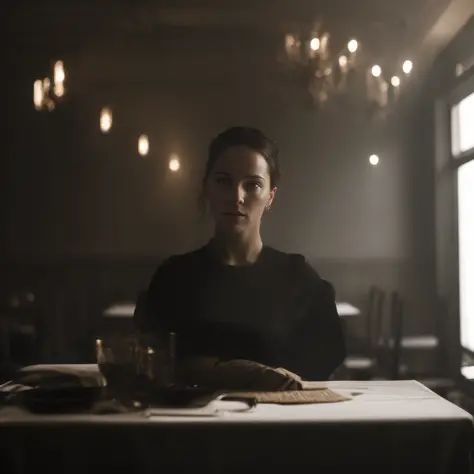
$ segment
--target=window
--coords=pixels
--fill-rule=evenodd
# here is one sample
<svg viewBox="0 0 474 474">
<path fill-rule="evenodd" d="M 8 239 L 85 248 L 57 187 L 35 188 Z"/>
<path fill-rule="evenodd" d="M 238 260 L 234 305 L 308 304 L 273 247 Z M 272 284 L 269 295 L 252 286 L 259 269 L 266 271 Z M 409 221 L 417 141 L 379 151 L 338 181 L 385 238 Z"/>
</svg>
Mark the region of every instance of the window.
<svg viewBox="0 0 474 474">
<path fill-rule="evenodd" d="M 474 353 L 474 160 L 472 160 L 459 167 L 458 172 L 458 218 L 459 252 L 459 268 L 460 314 L 461 346 Z"/>
<path fill-rule="evenodd" d="M 474 93 L 473 93 L 464 99 L 452 109 L 452 153 L 455 157 L 474 149 Z"/>
</svg>

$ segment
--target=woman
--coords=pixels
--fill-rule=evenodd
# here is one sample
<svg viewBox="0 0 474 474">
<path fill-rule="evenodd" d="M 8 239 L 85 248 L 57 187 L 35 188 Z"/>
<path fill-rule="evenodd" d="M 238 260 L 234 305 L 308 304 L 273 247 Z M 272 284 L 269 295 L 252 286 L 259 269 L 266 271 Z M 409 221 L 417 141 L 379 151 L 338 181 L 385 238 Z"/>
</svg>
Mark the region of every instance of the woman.
<svg viewBox="0 0 474 474">
<path fill-rule="evenodd" d="M 296 373 L 307 380 L 327 380 L 345 357 L 345 346 L 332 286 L 318 276 L 301 255 L 284 253 L 263 245 L 260 233 L 262 216 L 270 209 L 275 198 L 279 178 L 278 151 L 275 144 L 256 129 L 235 126 L 223 132 L 211 142 L 203 182 L 203 195 L 215 222 L 215 235 L 206 246 L 189 253 L 173 256 L 160 265 L 152 279 L 147 296 L 148 309 L 146 318 L 135 322 L 143 330 L 162 329 L 176 333 L 180 356 L 196 355 L 217 357 L 222 360 L 246 359 L 273 367 L 282 367 Z"/>
</svg>

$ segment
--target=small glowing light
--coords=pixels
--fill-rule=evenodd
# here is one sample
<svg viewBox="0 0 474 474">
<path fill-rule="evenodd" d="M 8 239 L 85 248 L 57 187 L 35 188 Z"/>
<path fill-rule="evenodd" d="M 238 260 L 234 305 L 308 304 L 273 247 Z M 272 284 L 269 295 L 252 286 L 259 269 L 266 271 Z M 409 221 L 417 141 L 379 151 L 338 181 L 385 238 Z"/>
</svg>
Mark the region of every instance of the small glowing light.
<svg viewBox="0 0 474 474">
<path fill-rule="evenodd" d="M 325 51 L 327 49 L 330 37 L 329 33 L 325 33 L 322 37 L 320 43 L 320 45 L 321 49 Z"/>
<path fill-rule="evenodd" d="M 141 156 L 145 156 L 148 154 L 149 150 L 149 143 L 148 136 L 146 135 L 141 135 L 138 140 L 138 151 Z"/>
<path fill-rule="evenodd" d="M 54 84 L 63 83 L 65 79 L 65 73 L 64 66 L 62 61 L 57 61 L 54 66 Z"/>
<path fill-rule="evenodd" d="M 174 172 L 178 171 L 180 168 L 180 162 L 178 157 L 174 155 L 170 160 L 169 163 L 169 169 Z"/>
<path fill-rule="evenodd" d="M 413 69 L 413 65 L 412 61 L 408 60 L 404 62 L 402 67 L 403 71 L 405 74 L 409 74 L 412 70 Z"/>
<path fill-rule="evenodd" d="M 401 82 L 399 77 L 395 76 L 393 76 L 391 80 L 391 83 L 393 87 L 399 87 Z"/>
<path fill-rule="evenodd" d="M 327 92 L 323 91 L 321 91 L 318 95 L 320 102 L 326 102 L 329 98 L 329 96 Z"/>
<path fill-rule="evenodd" d="M 45 102 L 46 106 L 48 110 L 49 111 L 53 111 L 55 109 L 55 105 L 54 100 L 53 102 L 50 98 L 46 98 L 48 99 Z"/>
<path fill-rule="evenodd" d="M 285 41 L 286 47 L 291 47 L 295 45 L 296 41 L 294 36 L 289 34 L 287 36 L 286 34 Z"/>
<path fill-rule="evenodd" d="M 465 366 L 461 368 L 461 374 L 466 378 L 470 380 L 474 379 L 474 366 Z"/>
<path fill-rule="evenodd" d="M 380 77 L 382 73 L 382 70 L 380 66 L 376 65 L 374 65 L 371 70 L 373 76 L 376 77 Z"/>
<path fill-rule="evenodd" d="M 64 83 L 60 82 L 57 82 L 54 87 L 54 93 L 57 97 L 61 97 L 63 96 L 65 92 Z"/>
<path fill-rule="evenodd" d="M 34 82 L 34 94 L 33 98 L 35 107 L 38 111 L 42 107 L 44 98 L 43 81 L 39 80 L 38 80 Z"/>
<path fill-rule="evenodd" d="M 50 89 L 50 79 L 48 78 L 44 78 L 43 83 L 43 91 L 44 93 L 48 93 Z"/>
<path fill-rule="evenodd" d="M 339 66 L 343 69 L 347 66 L 348 62 L 348 60 L 346 56 L 343 55 L 339 57 Z"/>
<path fill-rule="evenodd" d="M 112 119 L 112 114 L 111 110 L 107 108 L 103 108 L 101 111 L 100 118 L 100 128 L 103 133 L 107 133 L 111 130 L 113 120 Z"/>
<path fill-rule="evenodd" d="M 348 43 L 348 48 L 349 52 L 354 53 L 358 50 L 358 45 L 359 47 L 357 40 L 353 39 Z"/>
<path fill-rule="evenodd" d="M 310 43 L 310 47 L 313 51 L 317 51 L 320 49 L 321 43 L 320 39 L 315 37 L 315 38 L 312 39 Z"/>
<path fill-rule="evenodd" d="M 379 161 L 380 161 L 378 156 L 374 154 L 369 157 L 369 163 L 374 166 L 378 165 Z"/>
</svg>

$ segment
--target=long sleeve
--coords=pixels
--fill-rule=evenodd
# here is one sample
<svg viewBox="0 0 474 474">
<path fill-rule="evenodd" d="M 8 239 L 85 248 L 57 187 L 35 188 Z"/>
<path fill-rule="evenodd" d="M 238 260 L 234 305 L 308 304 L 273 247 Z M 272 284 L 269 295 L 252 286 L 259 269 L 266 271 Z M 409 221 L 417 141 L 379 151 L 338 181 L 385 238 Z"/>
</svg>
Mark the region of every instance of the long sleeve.
<svg viewBox="0 0 474 474">
<path fill-rule="evenodd" d="M 298 346 L 296 359 L 297 373 L 305 379 L 312 381 L 326 381 L 343 361 L 346 355 L 346 350 L 343 329 L 337 310 L 335 302 L 335 292 L 333 286 L 328 282 L 320 278 L 307 263 L 306 275 L 309 280 L 308 287 L 310 302 L 308 314 L 300 324 L 298 330 Z"/>
<path fill-rule="evenodd" d="M 178 304 L 176 297 L 176 280 L 175 276 L 176 272 L 171 258 L 163 262 L 156 270 L 152 278 L 147 291 L 142 293 L 138 299 L 134 316 L 134 323 L 136 328 L 143 332 L 148 332 L 155 331 L 159 329 L 167 329 L 177 309 Z"/>
<path fill-rule="evenodd" d="M 211 260 L 206 250 L 202 249 L 191 253 L 172 257 L 158 267 L 140 306 L 135 315 L 135 326 L 143 332 L 175 332 L 179 356 L 198 355 L 216 357 L 220 359 L 247 359 L 274 367 L 283 367 L 309 380 L 327 380 L 345 357 L 345 347 L 342 328 L 335 304 L 334 291 L 331 285 L 320 278 L 301 255 L 291 255 L 268 249 L 259 263 L 254 266 L 242 267 L 230 267 L 218 264 Z"/>
</svg>

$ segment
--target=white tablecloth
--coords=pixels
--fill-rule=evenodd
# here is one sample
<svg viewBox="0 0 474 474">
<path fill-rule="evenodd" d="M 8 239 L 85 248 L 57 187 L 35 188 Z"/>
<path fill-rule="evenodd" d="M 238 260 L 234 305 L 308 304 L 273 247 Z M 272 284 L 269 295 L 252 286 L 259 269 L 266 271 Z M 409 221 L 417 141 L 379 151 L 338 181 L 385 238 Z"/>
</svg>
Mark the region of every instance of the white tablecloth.
<svg viewBox="0 0 474 474">
<path fill-rule="evenodd" d="M 262 404 L 249 411 L 235 411 L 243 407 L 238 402 L 216 402 L 211 413 L 197 412 L 180 416 L 174 411 L 148 417 L 141 413 L 97 415 L 88 414 L 48 415 L 35 415 L 14 407 L 3 408 L 0 412 L 0 445 L 6 447 L 0 455 L 0 465 L 14 466 L 7 472 L 25 473 L 38 466 L 47 466 L 50 473 L 59 472 L 131 472 L 186 472 L 198 466 L 212 472 L 255 472 L 263 466 L 318 470 L 363 468 L 366 473 L 387 472 L 405 474 L 443 473 L 470 474 L 473 451 L 473 419 L 467 412 L 443 399 L 416 381 L 335 381 L 326 383 L 307 383 L 307 389 L 323 385 L 353 398 L 349 401 L 327 404 L 296 405 L 290 406 Z M 78 366 L 82 372 L 94 373 L 97 366 Z M 50 457 L 51 445 L 61 454 Z"/>
<path fill-rule="evenodd" d="M 172 416 L 166 416 L 166 410 L 162 410 L 162 416 L 152 418 L 153 422 L 220 423 L 269 423 L 280 422 L 303 423 L 334 423 L 383 422 L 459 420 L 472 420 L 471 415 L 455 405 L 439 396 L 418 382 L 417 381 L 370 381 L 366 382 L 342 381 L 306 383 L 307 388 L 326 386 L 337 392 L 352 397 L 349 401 L 325 404 L 289 405 L 260 404 L 250 411 L 241 411 L 242 406 L 237 402 L 229 402 L 221 401 L 214 404 L 216 411 L 214 416 L 204 417 L 202 412 L 197 410 L 194 418 L 191 411 L 187 411 L 186 416 L 176 417 L 179 411 L 171 410 Z M 140 414 L 86 415 L 46 415 L 36 416 L 21 410 L 15 410 L 15 417 L 12 411 L 4 410 L 0 412 L 0 422 L 9 424 L 22 423 L 68 422 L 87 423 L 93 421 L 103 423 L 134 423 L 151 421 Z M 94 364 L 87 366 L 92 368 Z"/>
</svg>

